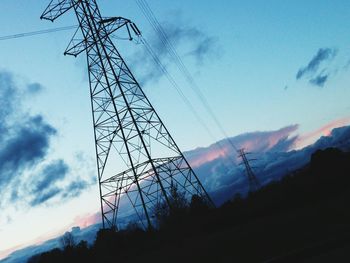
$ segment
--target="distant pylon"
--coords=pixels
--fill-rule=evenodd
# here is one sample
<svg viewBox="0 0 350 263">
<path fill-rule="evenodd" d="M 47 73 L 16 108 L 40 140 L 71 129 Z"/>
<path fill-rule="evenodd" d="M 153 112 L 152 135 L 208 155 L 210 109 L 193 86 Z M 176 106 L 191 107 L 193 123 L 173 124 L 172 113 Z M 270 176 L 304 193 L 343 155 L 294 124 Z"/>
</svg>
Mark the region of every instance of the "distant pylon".
<svg viewBox="0 0 350 263">
<path fill-rule="evenodd" d="M 250 192 L 253 192 L 259 189 L 260 188 L 260 184 L 253 171 L 251 166 L 250 165 L 250 161 L 256 160 L 254 159 L 248 159 L 247 156 L 248 153 L 245 152 L 244 148 L 242 148 L 238 150 L 238 157 L 242 159 L 242 164 L 244 164 L 247 178 L 248 178 L 249 188 Z"/>
<path fill-rule="evenodd" d="M 171 191 L 175 184 L 178 191 L 183 193 L 188 200 L 194 195 L 202 196 L 208 204 L 213 205 L 212 201 L 181 151 L 171 136 L 120 54 L 115 45 L 111 40 L 111 35 L 118 30 L 123 30 L 131 41 L 133 34 L 140 36 L 140 32 L 134 23 L 127 19 L 120 17 L 102 17 L 99 9 L 96 0 L 52 0 L 40 18 L 53 21 L 73 8 L 79 23 L 79 27 L 64 54 L 76 56 L 85 51 L 87 55 L 87 59 L 93 120 L 100 195 L 103 227 L 116 228 L 118 216 L 124 208 L 124 216 L 131 216 L 132 207 L 145 227 L 152 228 L 155 209 L 161 202 L 171 208 Z"/>
</svg>

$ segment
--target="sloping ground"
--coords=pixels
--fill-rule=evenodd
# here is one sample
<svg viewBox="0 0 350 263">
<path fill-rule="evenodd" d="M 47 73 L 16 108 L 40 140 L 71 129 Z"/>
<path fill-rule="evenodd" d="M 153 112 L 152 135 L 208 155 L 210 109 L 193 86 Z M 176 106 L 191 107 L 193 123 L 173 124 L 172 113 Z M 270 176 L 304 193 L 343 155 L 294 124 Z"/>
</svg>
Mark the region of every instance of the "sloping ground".
<svg viewBox="0 0 350 263">
<path fill-rule="evenodd" d="M 120 262 L 195 262 L 350 262 L 350 257 L 346 250 L 350 247 L 350 210 L 348 209 L 350 201 L 350 154 L 334 149 L 328 149 L 314 153 L 309 165 L 278 182 L 269 185 L 243 199 L 236 197 L 234 201 L 226 203 L 220 208 L 209 211 L 204 210 L 197 212 L 191 210 L 184 213 L 175 214 L 165 222 L 160 231 L 146 233 L 136 229 L 122 233 L 107 232 L 99 234 L 94 246 L 90 249 L 80 246 L 62 251 L 57 250 L 37 257 L 30 262 Z"/>
</svg>

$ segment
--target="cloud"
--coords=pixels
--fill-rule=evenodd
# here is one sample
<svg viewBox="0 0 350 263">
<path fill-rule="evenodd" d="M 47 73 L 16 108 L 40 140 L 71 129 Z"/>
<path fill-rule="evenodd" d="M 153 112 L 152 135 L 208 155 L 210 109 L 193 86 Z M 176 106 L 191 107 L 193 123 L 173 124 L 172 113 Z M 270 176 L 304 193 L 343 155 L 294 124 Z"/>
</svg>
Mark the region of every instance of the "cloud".
<svg viewBox="0 0 350 263">
<path fill-rule="evenodd" d="M 43 87 L 38 83 L 33 83 L 25 86 L 24 88 L 18 85 L 12 73 L 0 70 L 0 179 L 0 207 L 3 207 L 6 203 L 11 202 L 16 205 L 18 201 L 23 205 L 36 206 L 45 203 L 54 198 L 60 200 L 64 200 L 78 196 L 81 192 L 92 184 L 92 180 L 84 180 L 74 181 L 66 176 L 70 170 L 68 164 L 62 159 L 54 160 L 50 160 L 49 152 L 52 138 L 57 134 L 57 130 L 45 120 L 43 116 L 39 114 L 34 115 L 28 114 L 21 102 L 22 102 L 24 92 L 35 93 L 40 91 Z"/>
<path fill-rule="evenodd" d="M 319 75 L 314 78 L 310 79 L 310 83 L 316 86 L 323 87 L 326 82 L 328 79 L 329 75 Z"/>
<path fill-rule="evenodd" d="M 202 64 L 207 57 L 215 52 L 215 48 L 217 44 L 217 38 L 207 35 L 202 31 L 197 28 L 188 26 L 181 26 L 168 23 L 162 23 L 167 36 L 167 39 L 173 44 L 175 48 L 184 45 L 189 45 L 188 49 L 191 50 L 184 54 L 195 59 L 197 63 Z M 158 38 L 154 43 L 158 54 L 163 56 L 167 53 L 167 49 L 161 41 Z"/>
<path fill-rule="evenodd" d="M 10 125 L 5 125 L 3 128 L 7 131 L 2 134 L 0 139 L 0 143 L 2 146 L 0 149 L 0 185 L 2 188 L 13 181 L 17 177 L 18 177 L 23 170 L 34 166 L 44 159 L 47 153 L 49 146 L 51 137 L 56 134 L 56 129 L 54 128 L 45 121 L 41 115 L 27 117 L 21 122 Z"/>
<path fill-rule="evenodd" d="M 217 39 L 214 37 L 206 35 L 204 32 L 197 28 L 186 25 L 166 23 L 162 23 L 162 26 L 171 45 L 170 49 L 174 49 L 177 51 L 182 51 L 184 52 L 178 55 L 181 57 L 185 56 L 193 59 L 200 67 L 204 63 L 206 59 L 217 52 Z M 163 76 L 164 72 L 160 70 L 146 49 L 136 52 L 131 59 L 131 68 L 137 69 L 138 72 L 143 72 L 143 74 L 139 76 L 140 80 L 139 82 L 144 85 L 150 82 L 157 82 Z M 150 45 L 165 68 L 166 69 L 175 61 L 169 56 L 168 51 L 169 46 L 164 44 L 164 40 L 160 38 L 157 34 L 152 34 L 148 40 Z"/>
<path fill-rule="evenodd" d="M 335 57 L 337 53 L 337 49 L 327 48 L 320 48 L 317 53 L 311 60 L 306 67 L 300 68 L 296 74 L 296 78 L 297 80 L 305 76 L 305 75 L 309 75 L 317 72 L 322 62 L 331 60 Z"/>
<path fill-rule="evenodd" d="M 31 173 L 26 182 L 18 185 L 17 188 L 12 190 L 11 201 L 15 202 L 19 200 L 27 200 L 27 203 L 32 207 L 44 204 L 50 205 L 77 197 L 85 190 L 95 184 L 95 178 L 90 178 L 89 180 L 79 177 L 72 179 L 68 175 L 70 171 L 70 167 L 61 158 L 50 162 L 43 165 L 39 171 Z"/>
<path fill-rule="evenodd" d="M 254 132 L 243 134 L 230 138 L 237 148 L 245 147 L 252 153 L 249 157 L 256 160 L 251 162 L 254 171 L 260 183 L 265 184 L 274 180 L 277 180 L 286 174 L 300 168 L 308 163 L 313 152 L 319 149 L 323 149 L 329 147 L 339 147 L 345 150 L 350 150 L 350 126 L 339 128 L 335 128 L 350 122 L 349 118 L 342 119 L 333 121 L 308 134 L 302 135 L 294 135 L 298 128 L 298 125 L 291 125 L 274 131 Z M 187 158 L 205 187 L 211 194 L 215 202 L 219 204 L 232 197 L 235 193 L 239 192 L 245 194 L 249 189 L 248 182 L 245 176 L 244 166 L 238 165 L 241 161 L 237 158 L 237 154 L 227 140 L 221 140 L 221 147 L 225 151 L 218 151 L 218 146 L 214 144 L 205 148 L 200 148 L 184 153 Z M 298 150 L 293 150 L 301 144 L 305 146 Z M 311 144 L 316 137 L 319 138 L 315 143 Z M 305 147 L 307 142 L 311 145 Z"/>
<path fill-rule="evenodd" d="M 60 159 L 61 160 L 56 160 L 43 167 L 40 172 L 36 173 L 29 182 L 25 189 L 29 189 L 26 194 L 26 195 L 30 196 L 31 199 L 29 203 L 32 206 L 36 206 L 42 204 L 58 195 L 62 192 L 62 188 L 58 187 L 56 184 L 62 182 L 65 178 L 69 171 L 69 167 L 64 161 Z"/>
<path fill-rule="evenodd" d="M 274 131 L 261 131 L 245 133 L 240 135 L 219 141 L 205 148 L 199 148 L 184 153 L 190 163 L 193 167 L 208 191 L 212 192 L 233 185 L 241 189 L 247 189 L 246 179 L 244 175 L 243 167 L 238 164 L 242 162 L 236 151 L 232 146 L 229 140 L 238 148 L 245 148 L 246 152 L 253 152 L 252 158 L 256 158 L 267 153 L 286 152 L 294 148 L 298 137 L 294 134 L 300 126 L 296 125 L 290 125 Z M 225 193 L 222 197 L 226 197 Z"/>
<path fill-rule="evenodd" d="M 30 201 L 30 205 L 33 206 L 37 206 L 43 203 L 44 203 L 52 198 L 61 192 L 61 191 L 62 190 L 57 187 L 50 187 L 50 188 L 43 190 L 45 191 L 38 192 L 36 196 Z"/>
<path fill-rule="evenodd" d="M 231 141 L 238 149 L 243 148 L 247 151 L 259 152 L 274 151 L 287 151 L 293 148 L 295 145 L 297 138 L 296 136 L 290 136 L 298 129 L 298 125 L 292 125 L 273 131 L 261 131 L 245 133 L 240 135 L 219 141 L 205 148 L 198 148 L 192 151 L 185 152 L 187 157 L 192 166 L 197 167 L 201 165 L 215 160 L 222 157 L 237 161 L 237 155 L 230 142 Z"/>
<path fill-rule="evenodd" d="M 69 170 L 68 166 L 64 161 L 60 159 L 61 160 L 56 160 L 51 163 L 43 168 L 43 170 L 34 178 L 36 179 L 32 184 L 33 186 L 34 192 L 38 192 L 42 191 L 47 188 L 51 185 L 60 180 L 64 179 Z"/>
<path fill-rule="evenodd" d="M 247 151 L 262 152 L 270 151 L 276 149 L 288 151 L 294 147 L 295 137 L 291 136 L 298 129 L 299 125 L 293 124 L 274 131 L 262 131 L 247 133 L 237 136 L 231 139 L 235 145 L 239 148 L 245 148 Z"/>
<path fill-rule="evenodd" d="M 296 144 L 296 148 L 300 149 L 301 148 L 312 143 L 313 142 L 318 138 L 322 136 L 329 136 L 332 134 L 332 130 L 339 127 L 349 125 L 350 123 L 350 116 L 346 117 L 334 120 L 318 128 L 313 131 L 309 132 L 298 137 Z"/>
<path fill-rule="evenodd" d="M 84 228 L 94 224 L 98 224 L 102 223 L 102 218 L 100 210 L 99 212 L 92 213 L 86 214 L 76 217 L 74 221 L 74 225 L 77 226 Z"/>
<path fill-rule="evenodd" d="M 62 198 L 66 199 L 69 198 L 69 199 L 72 198 L 79 196 L 84 190 L 91 186 L 92 182 L 90 182 L 83 180 L 72 181 L 64 190 L 64 194 L 63 192 Z"/>
<path fill-rule="evenodd" d="M 308 64 L 308 65 L 299 69 L 296 75 L 296 79 L 299 80 L 303 78 L 306 78 L 310 84 L 314 86 L 323 87 L 329 79 L 330 75 L 331 75 L 328 71 L 327 67 L 328 67 L 330 62 L 335 58 L 338 52 L 337 49 L 331 48 L 320 48 Z M 321 70 L 319 70 L 322 65 L 326 67 Z M 327 62 L 329 64 L 324 64 Z"/>
<path fill-rule="evenodd" d="M 26 194 L 31 198 L 30 205 L 35 206 L 40 205 L 43 203 L 51 204 L 48 201 L 55 198 L 55 200 L 60 202 L 68 200 L 77 197 L 85 190 L 92 186 L 96 181 L 95 177 L 87 179 L 79 177 L 74 178 L 73 180 L 67 176 L 70 171 L 70 167 L 61 159 L 51 162 L 43 167 L 40 172 L 36 173 L 32 178 L 33 178 L 25 188 L 30 190 Z"/>
<path fill-rule="evenodd" d="M 36 83 L 32 83 L 28 85 L 27 84 L 27 89 L 31 94 L 35 94 L 41 92 L 44 88 L 40 83 L 34 82 Z"/>
<path fill-rule="evenodd" d="M 203 34 L 203 38 L 201 42 L 191 51 L 187 53 L 188 56 L 192 56 L 197 60 L 198 64 L 202 64 L 204 61 L 208 56 L 208 54 L 211 54 L 217 44 L 217 39 L 213 37 L 205 36 Z"/>
</svg>

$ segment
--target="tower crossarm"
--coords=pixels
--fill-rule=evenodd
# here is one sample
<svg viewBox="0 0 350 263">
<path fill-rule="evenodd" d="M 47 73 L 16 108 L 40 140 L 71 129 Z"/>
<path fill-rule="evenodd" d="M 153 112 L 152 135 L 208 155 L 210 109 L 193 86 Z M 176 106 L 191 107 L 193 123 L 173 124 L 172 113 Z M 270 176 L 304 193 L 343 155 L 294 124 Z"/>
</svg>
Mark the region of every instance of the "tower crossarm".
<svg viewBox="0 0 350 263">
<path fill-rule="evenodd" d="M 140 37 L 141 33 L 133 22 L 128 19 L 121 17 L 110 17 L 108 18 L 103 18 L 98 22 L 98 26 L 97 30 L 100 31 L 101 40 L 105 41 L 107 37 L 108 37 L 115 33 L 119 30 L 125 29 L 126 39 L 131 41 L 135 37 Z M 80 27 L 78 28 L 72 38 L 63 55 L 68 55 L 77 56 L 88 49 L 91 49 L 95 43 L 90 32 L 89 31 L 85 32 L 86 36 L 84 37 L 81 33 Z"/>
<path fill-rule="evenodd" d="M 59 17 L 71 9 L 81 1 L 82 0 L 75 0 L 77 1 L 71 0 L 52 0 L 45 10 L 44 11 L 40 18 L 43 19 L 48 20 L 53 22 L 54 21 Z"/>
</svg>

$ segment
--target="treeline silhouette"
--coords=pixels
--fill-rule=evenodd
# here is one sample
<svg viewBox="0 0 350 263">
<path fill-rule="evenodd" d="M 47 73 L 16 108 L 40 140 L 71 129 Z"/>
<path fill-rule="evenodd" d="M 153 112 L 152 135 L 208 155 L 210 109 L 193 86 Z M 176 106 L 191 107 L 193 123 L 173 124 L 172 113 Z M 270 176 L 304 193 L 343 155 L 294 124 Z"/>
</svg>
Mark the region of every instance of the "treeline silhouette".
<svg viewBox="0 0 350 263">
<path fill-rule="evenodd" d="M 28 263 L 81 262 L 200 262 L 339 262 L 346 257 L 350 260 L 347 252 L 350 247 L 350 187 L 350 153 L 346 153 L 334 148 L 314 152 L 309 164 L 303 168 L 287 175 L 279 181 L 273 182 L 244 197 L 237 194 L 232 199 L 216 209 L 209 209 L 199 196 L 194 196 L 188 204 L 182 194 L 174 187 L 171 200 L 171 210 L 161 205 L 155 208 L 158 229 L 145 231 L 135 222 L 130 223 L 126 229 L 116 232 L 112 230 L 100 230 L 93 245 L 90 248 L 85 240 L 75 245 L 71 236 L 64 236 L 61 241 L 63 247 L 32 257 Z"/>
</svg>

